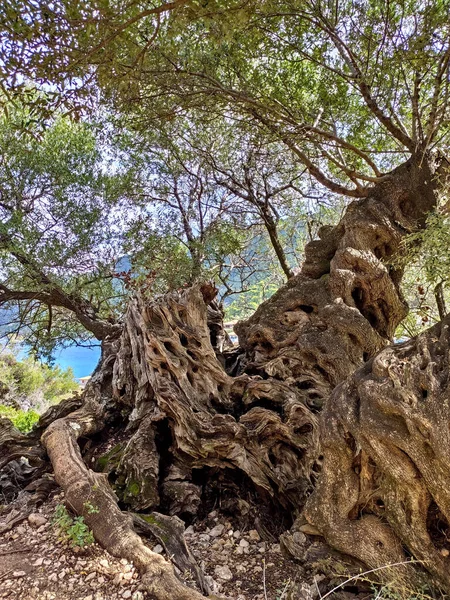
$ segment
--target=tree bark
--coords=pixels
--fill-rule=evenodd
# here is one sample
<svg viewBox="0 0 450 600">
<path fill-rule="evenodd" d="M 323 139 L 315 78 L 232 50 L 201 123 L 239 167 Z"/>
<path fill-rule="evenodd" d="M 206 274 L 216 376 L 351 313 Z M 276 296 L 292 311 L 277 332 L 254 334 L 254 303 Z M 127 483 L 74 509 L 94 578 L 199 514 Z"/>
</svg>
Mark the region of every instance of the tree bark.
<svg viewBox="0 0 450 600">
<path fill-rule="evenodd" d="M 419 557 L 418 544 L 427 540 L 422 517 L 432 498 L 446 520 L 446 446 L 430 440 L 435 426 L 446 441 L 446 413 L 439 410 L 437 399 L 445 400 L 447 342 L 446 325 L 400 350 L 389 348 L 396 327 L 408 311 L 399 288 L 402 273 L 388 264 L 405 234 L 424 226 L 427 213 L 435 206 L 438 183 L 432 161 L 419 156 L 393 170 L 362 199 L 351 204 L 338 226 L 323 228 L 317 241 L 309 243 L 301 274 L 292 278 L 247 321 L 236 326 L 243 352 L 226 373 L 208 323 L 208 307 L 215 296 L 210 285 L 199 285 L 152 299 L 137 295 L 130 301 L 121 336 L 105 347 L 102 363 L 85 391 L 81 408 L 45 424 L 42 440 L 57 478 L 74 510 L 84 515 L 97 540 L 113 553 L 136 561 L 154 598 L 200 598 L 177 582 L 169 565 L 146 548 L 118 507 L 114 494 L 134 511 L 159 511 L 190 518 L 205 501 L 205 489 L 220 478 L 238 482 L 230 502 L 250 488 L 259 496 L 259 505 L 292 517 L 302 508 L 315 483 L 321 451 L 326 458 L 318 489 L 308 501 L 305 518 L 336 547 L 371 564 L 403 558 L 402 543 Z M 88 452 L 78 442 L 104 428 L 114 445 L 107 453 L 94 446 Z M 407 491 L 417 472 L 425 472 L 427 455 L 438 472 L 439 494 L 424 475 Z M 422 410 L 423 389 L 430 395 L 435 416 L 426 417 Z M 380 497 L 391 520 L 387 526 L 373 507 Z M 437 560 L 431 570 L 450 589 Z M 86 500 L 101 508 L 96 515 L 85 514 Z M 379 496 L 374 495 L 375 483 L 387 481 Z M 405 531 L 408 522 L 418 529 L 413 536 Z M 367 505 L 367 516 L 358 520 L 361 509 Z M 326 402 L 320 426 L 318 414 Z M 360 418 L 363 403 L 369 407 Z M 361 476 L 354 472 L 358 462 Z M 85 465 L 95 465 L 95 472 Z"/>
</svg>

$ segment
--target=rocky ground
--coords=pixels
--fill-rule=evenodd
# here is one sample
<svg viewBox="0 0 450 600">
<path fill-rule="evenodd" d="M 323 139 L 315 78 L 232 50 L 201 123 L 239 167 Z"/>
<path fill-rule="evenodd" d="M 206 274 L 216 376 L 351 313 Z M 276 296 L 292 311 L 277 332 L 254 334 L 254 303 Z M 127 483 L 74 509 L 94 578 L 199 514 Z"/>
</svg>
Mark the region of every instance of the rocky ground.
<svg viewBox="0 0 450 600">
<path fill-rule="evenodd" d="M 147 597 L 139 588 L 139 576 L 133 565 L 124 560 L 114 558 L 96 544 L 92 544 L 83 549 L 72 547 L 63 539 L 53 523 L 56 506 L 64 502 L 63 494 L 58 493 L 35 513 L 9 532 L 0 537 L 0 598 L 20 600 L 143 600 Z M 207 576 L 211 587 L 216 596 L 238 600 L 284 600 L 301 596 L 291 596 L 292 587 L 298 587 L 304 574 L 299 566 L 282 556 L 279 543 L 263 541 L 256 529 L 239 530 L 226 517 L 213 510 L 207 518 L 188 527 L 185 534 L 188 545 Z M 310 597 L 317 596 L 315 584 L 303 583 Z M 155 552 L 163 552 L 162 546 L 149 544 Z"/>
</svg>

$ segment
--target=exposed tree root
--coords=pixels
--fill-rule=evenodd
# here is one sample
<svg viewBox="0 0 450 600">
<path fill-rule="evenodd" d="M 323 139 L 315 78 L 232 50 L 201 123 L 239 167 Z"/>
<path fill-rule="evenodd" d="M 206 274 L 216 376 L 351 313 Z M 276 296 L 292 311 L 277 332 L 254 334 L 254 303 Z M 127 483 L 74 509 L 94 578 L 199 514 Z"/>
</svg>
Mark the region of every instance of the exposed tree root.
<svg viewBox="0 0 450 600">
<path fill-rule="evenodd" d="M 102 410 L 99 404 L 91 398 L 81 409 L 62 419 L 55 421 L 48 427 L 43 436 L 43 442 L 53 466 L 56 480 L 63 489 L 67 501 L 76 513 L 84 516 L 86 522 L 92 530 L 97 541 L 113 555 L 133 562 L 141 573 L 144 587 L 155 600 L 194 600 L 202 598 L 201 594 L 184 586 L 175 576 L 172 566 L 159 555 L 150 551 L 133 529 L 131 515 L 124 514 L 119 508 L 113 493 L 104 475 L 96 473 L 86 467 L 81 456 L 77 440 L 80 436 L 92 434 L 101 427 Z M 94 506 L 98 512 L 89 512 L 89 505 Z"/>
<path fill-rule="evenodd" d="M 157 539 L 163 546 L 172 563 L 179 569 L 182 574 L 189 574 L 196 582 L 203 593 L 208 595 L 210 590 L 203 573 L 197 563 L 186 544 L 184 536 L 184 524 L 178 517 L 171 517 L 154 512 L 149 515 L 143 515 L 133 514 L 133 522 L 136 530 L 140 534 Z"/>
<path fill-rule="evenodd" d="M 434 561 L 431 571 L 449 586 L 444 570 L 444 555 L 432 547 L 430 528 L 449 522 L 447 467 L 446 443 L 448 432 L 444 355 L 433 354 L 432 344 L 412 341 L 404 358 L 398 349 L 387 349 L 375 357 L 366 369 L 357 372 L 330 397 L 320 431 L 317 414 L 334 389 L 391 341 L 394 330 L 407 311 L 399 287 L 401 272 L 386 264 L 405 234 L 424 224 L 425 215 L 436 204 L 436 182 L 431 161 L 412 158 L 377 184 L 366 198 L 351 205 L 337 228 L 323 228 L 320 240 L 308 244 L 303 271 L 258 309 L 253 317 L 237 327 L 245 355 L 230 377 L 217 355 L 222 347 L 220 316 L 211 285 L 199 285 L 150 300 L 137 295 L 129 303 L 121 336 L 103 345 L 104 353 L 100 367 L 84 393 L 80 409 L 64 404 L 42 420 L 40 432 L 57 479 L 74 511 L 83 515 L 98 541 L 113 554 L 133 561 L 143 574 L 145 585 L 154 598 L 194 599 L 202 596 L 184 587 L 175 576 L 171 565 L 148 549 L 132 527 L 132 516 L 122 514 L 108 479 L 120 500 L 136 511 L 159 510 L 188 517 L 197 513 L 203 501 L 204 481 L 212 470 L 249 482 L 265 501 L 291 516 L 301 508 L 312 488 L 322 435 L 325 457 L 324 476 L 306 511 L 307 519 L 336 547 L 371 565 L 402 560 L 405 544 L 416 557 Z M 38 468 L 48 466 L 37 435 L 22 436 L 0 424 L 0 447 L 7 453 L 0 466 L 24 455 Z M 416 389 L 408 374 L 422 371 L 423 385 Z M 102 444 L 112 423 L 118 436 L 108 444 Z M 89 465 L 103 473 L 91 471 L 82 460 L 90 437 Z M 432 406 L 430 416 L 420 413 L 421 402 Z M 181 547 L 179 560 L 191 564 L 189 554 Z M 98 506 L 99 513 L 90 513 L 85 502 Z M 442 329 L 440 335 L 442 348 L 449 348 Z M 434 398 L 443 400 L 441 411 Z"/>
<path fill-rule="evenodd" d="M 0 510 L 0 514 L 5 512 L 5 516 L 0 522 L 0 535 L 9 531 L 15 526 L 23 521 L 41 504 L 47 499 L 49 494 L 56 486 L 52 476 L 45 474 L 43 477 L 29 484 L 25 489 L 21 490 L 14 502 L 7 505 L 7 510 Z"/>
</svg>

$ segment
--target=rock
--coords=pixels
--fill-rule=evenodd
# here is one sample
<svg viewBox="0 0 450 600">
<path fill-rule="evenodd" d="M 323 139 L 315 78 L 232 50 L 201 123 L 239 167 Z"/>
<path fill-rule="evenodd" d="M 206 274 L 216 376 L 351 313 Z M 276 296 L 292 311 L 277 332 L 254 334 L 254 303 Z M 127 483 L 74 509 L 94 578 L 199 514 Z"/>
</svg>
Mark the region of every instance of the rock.
<svg viewBox="0 0 450 600">
<path fill-rule="evenodd" d="M 101 559 L 99 562 L 100 565 L 105 568 L 109 568 L 109 564 L 108 560 L 104 559 Z"/>
<path fill-rule="evenodd" d="M 42 565 L 44 561 L 43 557 L 39 557 L 33 564 L 32 562 L 32 566 L 38 567 Z"/>
<path fill-rule="evenodd" d="M 259 542 L 261 538 L 257 530 L 253 529 L 248 532 L 248 537 L 251 541 L 255 541 Z"/>
<path fill-rule="evenodd" d="M 12 577 L 17 578 L 21 578 L 25 576 L 26 574 L 26 572 L 24 571 L 15 571 L 12 573 Z"/>
<path fill-rule="evenodd" d="M 159 544 L 158 544 L 152 549 L 154 553 L 161 554 L 163 551 L 163 547 Z"/>
<path fill-rule="evenodd" d="M 28 517 L 28 521 L 30 525 L 37 528 L 47 524 L 47 519 L 41 515 L 36 513 L 31 513 Z"/>
<path fill-rule="evenodd" d="M 20 535 L 21 536 L 25 534 L 26 532 L 26 528 L 22 526 L 18 526 L 16 529 L 16 533 Z"/>
<path fill-rule="evenodd" d="M 132 597 L 132 592 L 129 590 L 125 590 L 122 594 L 122 598 L 127 599 Z"/>
<path fill-rule="evenodd" d="M 300 531 L 293 533 L 293 539 L 296 544 L 301 545 L 305 544 L 307 541 L 306 535 Z"/>
<path fill-rule="evenodd" d="M 84 598 L 81 599 L 84 600 L 93 600 L 93 596 L 91 595 L 87 595 L 89 596 L 85 596 Z"/>
<path fill-rule="evenodd" d="M 239 546 L 243 548 L 247 548 L 249 546 L 249 542 L 247 540 L 243 539 L 241 539 L 239 543 Z"/>
<path fill-rule="evenodd" d="M 144 596 L 142 592 L 139 591 L 135 591 L 132 595 L 132 600 L 144 600 Z"/>
<path fill-rule="evenodd" d="M 192 535 L 196 532 L 195 531 L 192 525 L 189 525 L 191 526 L 187 527 L 184 533 L 186 534 L 184 535 Z"/>
<path fill-rule="evenodd" d="M 233 576 L 232 572 L 228 566 L 223 566 L 217 565 L 214 570 L 214 573 L 217 578 L 224 581 L 228 581 L 232 580 Z"/>
<path fill-rule="evenodd" d="M 218 524 L 212 528 L 209 533 L 210 536 L 214 538 L 219 537 L 221 536 L 224 531 L 225 528 L 223 524 Z"/>
<path fill-rule="evenodd" d="M 241 532 L 238 530 L 237 530 L 233 532 L 233 536 L 235 539 L 239 539 L 241 535 Z"/>
<path fill-rule="evenodd" d="M 198 536 L 198 537 L 200 541 L 205 542 L 210 542 L 210 535 L 205 533 L 203 533 Z"/>
<path fill-rule="evenodd" d="M 84 579 L 85 582 L 88 582 L 92 580 L 96 577 L 97 573 L 96 572 L 92 572 L 88 574 Z"/>
<path fill-rule="evenodd" d="M 124 573 L 123 576 L 123 580 L 127 581 L 131 581 L 131 580 L 133 577 L 133 572 L 129 571 L 131 572 Z"/>
<path fill-rule="evenodd" d="M 57 575 L 56 573 L 52 573 L 47 577 L 48 581 L 55 582 L 57 582 Z"/>
<path fill-rule="evenodd" d="M 222 585 L 217 582 L 213 579 L 213 577 L 207 575 L 205 578 L 206 582 L 214 595 L 220 593 L 221 589 L 222 589 Z"/>
</svg>

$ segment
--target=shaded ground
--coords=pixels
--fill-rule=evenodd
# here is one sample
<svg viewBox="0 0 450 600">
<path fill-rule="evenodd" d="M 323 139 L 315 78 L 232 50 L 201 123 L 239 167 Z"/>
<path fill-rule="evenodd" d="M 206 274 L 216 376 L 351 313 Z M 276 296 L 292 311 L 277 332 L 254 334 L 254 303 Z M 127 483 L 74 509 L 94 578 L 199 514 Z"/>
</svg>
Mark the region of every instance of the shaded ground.
<svg viewBox="0 0 450 600">
<path fill-rule="evenodd" d="M 52 523 L 56 506 L 64 502 L 63 493 L 57 493 L 28 520 L 18 525 L 10 532 L 0 537 L 0 598 L 23 600 L 116 600 L 122 599 L 143 600 L 148 597 L 139 590 L 139 578 L 132 564 L 114 558 L 96 544 L 83 549 L 73 548 L 59 538 L 58 531 Z M 205 520 L 192 524 L 186 531 L 186 540 L 197 560 L 202 567 L 215 594 L 237 600 L 274 600 L 285 599 L 294 582 L 299 582 L 302 575 L 301 567 L 284 558 L 277 543 L 262 541 L 256 529 L 240 530 L 227 518 L 213 510 Z M 162 547 L 153 544 L 152 549 L 162 552 Z"/>
</svg>

